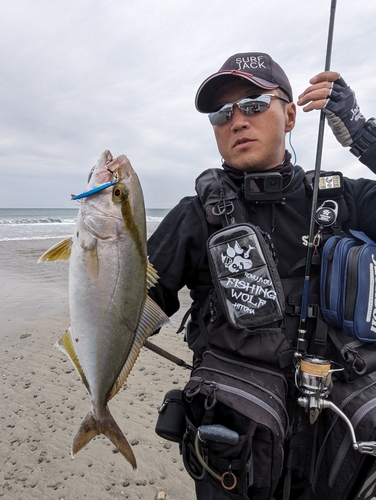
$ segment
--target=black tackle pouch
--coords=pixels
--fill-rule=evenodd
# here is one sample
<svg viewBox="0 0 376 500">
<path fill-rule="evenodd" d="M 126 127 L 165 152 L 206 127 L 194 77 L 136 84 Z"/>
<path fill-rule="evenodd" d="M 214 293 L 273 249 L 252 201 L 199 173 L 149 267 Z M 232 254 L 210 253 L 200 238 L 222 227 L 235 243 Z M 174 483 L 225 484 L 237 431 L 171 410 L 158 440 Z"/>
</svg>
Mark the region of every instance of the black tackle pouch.
<svg viewBox="0 0 376 500">
<path fill-rule="evenodd" d="M 185 416 L 182 404 L 182 391 L 180 390 L 174 389 L 167 392 L 165 396 L 162 404 L 158 411 L 158 417 L 155 430 L 156 434 L 167 440 L 175 442 L 181 442 L 186 428 L 185 420 Z"/>
<path fill-rule="evenodd" d="M 230 326 L 237 329 L 253 328 L 269 324 L 282 319 L 284 315 L 285 301 L 281 281 L 271 252 L 259 228 L 250 224 L 236 224 L 225 228 L 215 233 L 209 238 L 207 243 L 210 268 L 214 285 L 223 311 Z"/>
<path fill-rule="evenodd" d="M 250 363 L 208 350 L 204 355 L 201 365 L 195 369 L 183 392 L 183 403 L 186 414 L 187 427 L 182 444 L 183 462 L 189 474 L 194 480 L 207 482 L 233 500 L 270 500 L 281 476 L 284 456 L 284 446 L 288 425 L 288 417 L 285 405 L 287 390 L 287 384 L 284 375 L 273 367 Z"/>
</svg>

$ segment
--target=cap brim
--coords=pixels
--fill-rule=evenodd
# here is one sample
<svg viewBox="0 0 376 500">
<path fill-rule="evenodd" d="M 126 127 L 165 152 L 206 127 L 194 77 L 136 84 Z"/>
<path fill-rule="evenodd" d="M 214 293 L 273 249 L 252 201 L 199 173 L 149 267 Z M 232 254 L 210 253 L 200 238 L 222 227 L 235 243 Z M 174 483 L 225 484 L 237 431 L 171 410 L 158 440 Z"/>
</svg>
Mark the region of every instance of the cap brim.
<svg viewBox="0 0 376 500">
<path fill-rule="evenodd" d="M 210 76 L 202 83 L 197 92 L 195 102 L 196 109 L 200 112 L 205 113 L 210 113 L 212 110 L 212 101 L 215 94 L 222 86 L 236 79 L 241 78 L 250 82 L 261 88 L 268 90 L 271 89 L 275 89 L 279 87 L 279 85 L 274 83 L 269 82 L 260 78 L 255 77 L 248 73 L 236 70 L 222 70 Z"/>
</svg>

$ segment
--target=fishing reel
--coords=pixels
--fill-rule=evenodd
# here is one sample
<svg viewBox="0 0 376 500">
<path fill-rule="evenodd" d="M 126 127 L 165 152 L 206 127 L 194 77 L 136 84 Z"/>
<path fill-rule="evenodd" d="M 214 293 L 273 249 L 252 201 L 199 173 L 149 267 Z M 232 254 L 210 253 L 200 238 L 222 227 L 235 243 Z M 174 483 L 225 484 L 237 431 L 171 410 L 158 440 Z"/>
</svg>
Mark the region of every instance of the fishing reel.
<svg viewBox="0 0 376 500">
<path fill-rule="evenodd" d="M 295 358 L 295 386 L 306 396 L 298 398 L 298 404 L 308 410 L 311 425 L 316 421 L 319 415 L 328 402 L 325 398 L 329 395 L 333 388 L 332 375 L 334 372 L 343 370 L 343 368 L 331 369 L 332 362 L 318 356 L 304 355 L 296 353 Z"/>
<path fill-rule="evenodd" d="M 298 404 L 305 409 L 309 415 L 310 424 L 314 424 L 323 409 L 329 408 L 337 414 L 340 418 L 344 420 L 350 430 L 353 449 L 361 453 L 376 456 L 376 441 L 362 442 L 358 442 L 356 439 L 354 428 L 350 420 L 333 402 L 326 399 L 332 390 L 333 386 L 332 375 L 336 372 L 344 370 L 340 367 L 336 368 L 332 368 L 333 362 L 319 356 L 303 354 L 297 352 L 294 359 L 295 365 L 295 385 L 304 396 L 298 398 Z"/>
</svg>

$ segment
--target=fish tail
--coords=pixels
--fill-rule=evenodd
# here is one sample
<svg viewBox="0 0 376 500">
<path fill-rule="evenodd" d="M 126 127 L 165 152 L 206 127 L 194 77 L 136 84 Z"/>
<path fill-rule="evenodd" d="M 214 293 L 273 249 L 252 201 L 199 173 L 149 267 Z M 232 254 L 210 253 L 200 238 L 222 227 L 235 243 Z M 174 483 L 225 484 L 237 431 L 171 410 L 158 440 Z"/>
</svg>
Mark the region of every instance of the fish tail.
<svg viewBox="0 0 376 500">
<path fill-rule="evenodd" d="M 108 438 L 132 466 L 135 470 L 137 467 L 136 460 L 131 447 L 123 433 L 112 416 L 107 406 L 106 406 L 103 416 L 98 417 L 93 410 L 90 410 L 82 422 L 80 427 L 74 439 L 72 449 L 72 457 L 92 440 L 95 436 L 103 434 Z"/>
</svg>

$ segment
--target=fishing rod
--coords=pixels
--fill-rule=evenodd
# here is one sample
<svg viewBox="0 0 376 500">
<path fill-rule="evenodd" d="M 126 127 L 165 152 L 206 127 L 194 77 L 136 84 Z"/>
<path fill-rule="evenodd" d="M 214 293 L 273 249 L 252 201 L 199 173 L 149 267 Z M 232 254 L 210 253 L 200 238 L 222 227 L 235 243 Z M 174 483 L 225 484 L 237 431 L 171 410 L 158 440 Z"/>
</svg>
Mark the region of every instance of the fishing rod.
<svg viewBox="0 0 376 500">
<path fill-rule="evenodd" d="M 193 367 L 185 362 L 185 361 L 177 357 L 160 347 L 147 340 L 146 340 L 143 345 L 146 348 L 176 364 L 179 366 L 186 368 L 193 371 Z"/>
<path fill-rule="evenodd" d="M 315 243 L 315 227 L 316 221 L 315 219 L 317 208 L 319 185 L 324 137 L 325 121 L 325 112 L 321 110 L 320 115 L 316 154 L 314 175 L 313 180 L 313 189 L 308 244 L 305 267 L 305 274 L 303 287 L 302 302 L 297 344 L 297 355 L 300 351 L 300 344 L 303 343 L 303 352 L 304 350 L 304 344 L 307 331 L 306 325 L 308 310 L 310 279 L 312 260 Z M 329 71 L 330 67 L 333 41 L 334 26 L 336 7 L 336 0 L 331 0 L 331 4 L 329 25 L 325 65 L 325 71 Z"/>
</svg>

